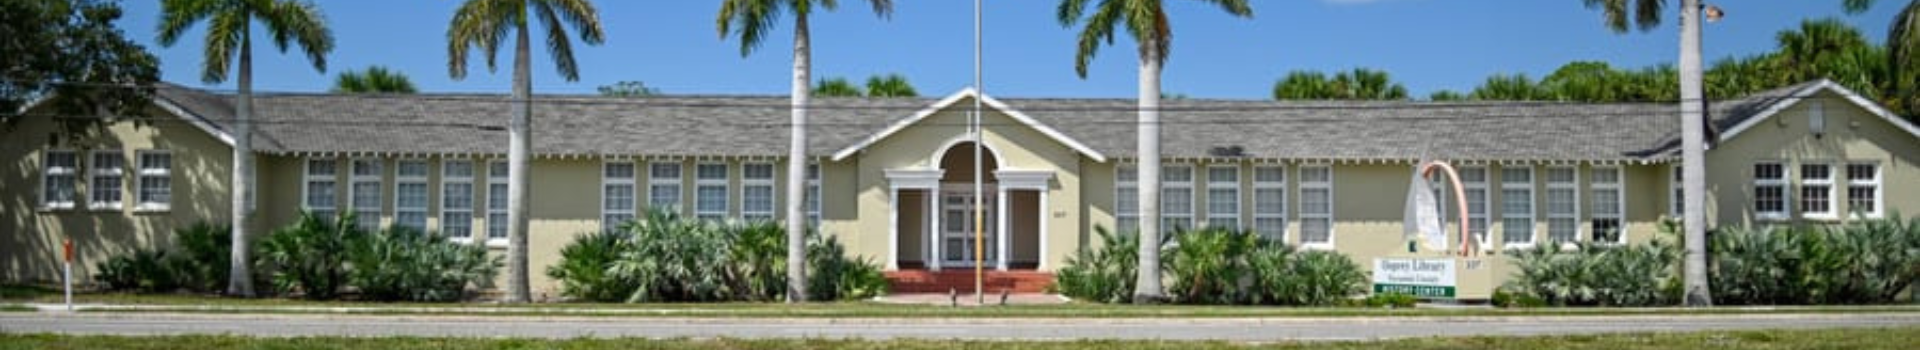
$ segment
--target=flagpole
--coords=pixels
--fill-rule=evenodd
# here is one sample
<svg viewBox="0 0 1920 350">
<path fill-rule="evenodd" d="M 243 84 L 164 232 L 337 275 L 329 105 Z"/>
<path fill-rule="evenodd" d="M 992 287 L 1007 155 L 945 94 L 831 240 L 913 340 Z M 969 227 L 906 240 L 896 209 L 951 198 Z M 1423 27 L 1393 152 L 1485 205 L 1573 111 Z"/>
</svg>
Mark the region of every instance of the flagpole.
<svg viewBox="0 0 1920 350">
<path fill-rule="evenodd" d="M 984 223 L 984 191 L 982 161 L 983 124 L 982 101 L 985 95 L 981 77 L 982 73 L 982 0 L 975 0 L 974 33 L 974 83 L 976 95 L 974 99 L 973 113 L 974 177 L 974 219 L 975 247 L 974 251 L 975 263 L 975 295 L 978 303 L 984 304 Z"/>
</svg>

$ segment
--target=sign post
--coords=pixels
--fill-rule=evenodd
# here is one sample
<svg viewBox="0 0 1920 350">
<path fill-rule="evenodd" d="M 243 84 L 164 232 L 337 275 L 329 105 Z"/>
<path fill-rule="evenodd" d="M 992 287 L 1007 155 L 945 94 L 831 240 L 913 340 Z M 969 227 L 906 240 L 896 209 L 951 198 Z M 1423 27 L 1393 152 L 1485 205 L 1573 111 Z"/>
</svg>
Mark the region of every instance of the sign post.
<svg viewBox="0 0 1920 350">
<path fill-rule="evenodd" d="M 68 311 L 73 311 L 73 280 L 72 267 L 74 251 L 73 244 L 71 239 L 63 240 L 63 267 L 65 294 L 64 300 Z"/>
<path fill-rule="evenodd" d="M 1456 299 L 1458 280 L 1455 266 L 1456 260 L 1451 258 L 1376 258 L 1374 262 L 1372 293 L 1402 293 L 1425 299 Z"/>
</svg>

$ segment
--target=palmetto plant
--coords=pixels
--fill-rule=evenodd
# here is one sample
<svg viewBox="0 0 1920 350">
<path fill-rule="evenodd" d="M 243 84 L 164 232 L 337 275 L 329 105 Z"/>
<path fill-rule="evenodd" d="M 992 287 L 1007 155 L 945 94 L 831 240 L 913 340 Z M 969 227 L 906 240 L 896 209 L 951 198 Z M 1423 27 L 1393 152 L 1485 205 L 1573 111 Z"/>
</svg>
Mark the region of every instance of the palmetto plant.
<svg viewBox="0 0 1920 350">
<path fill-rule="evenodd" d="M 580 41 L 596 46 L 605 40 L 596 9 L 589 0 L 466 0 L 455 12 L 447 32 L 450 76 L 456 80 L 466 77 L 468 52 L 477 49 L 484 54 L 489 70 L 494 68 L 498 51 L 511 34 L 514 38 L 513 101 L 509 131 L 508 219 L 509 226 L 507 302 L 528 302 L 530 297 L 527 236 L 528 220 L 526 208 L 529 152 L 531 133 L 531 55 L 529 26 L 537 21 L 545 32 L 547 50 L 560 75 L 569 81 L 578 81 L 579 69 L 573 55 L 572 41 L 568 36 L 569 27 L 578 32 Z"/>
<path fill-rule="evenodd" d="M 272 274 L 272 284 L 284 295 L 297 293 L 306 299 L 325 300 L 335 298 L 347 281 L 346 263 L 350 244 L 366 233 L 359 230 L 352 213 L 345 213 L 335 218 L 322 218 L 303 212 L 294 224 L 276 230 L 261 243 L 260 264 Z"/>
<path fill-rule="evenodd" d="M 577 235 L 574 241 L 561 250 L 559 263 L 548 267 L 546 274 L 562 284 L 560 293 L 564 296 L 578 300 L 605 302 L 616 302 L 625 300 L 637 287 L 633 280 L 614 278 L 608 271 L 630 244 L 629 234 L 623 229 Z"/>
<path fill-rule="evenodd" d="M 1664 222 L 1662 228 L 1664 238 L 1642 245 L 1618 246 L 1582 242 L 1571 245 L 1549 244 L 1513 253 L 1510 257 L 1516 268 L 1515 274 L 1501 288 L 1503 292 L 1540 300 L 1551 305 L 1646 306 L 1669 305 L 1678 301 L 1681 295 L 1679 263 L 1682 253 L 1672 238 L 1677 237 L 1679 228 L 1675 222 Z"/>
<path fill-rule="evenodd" d="M 1130 232 L 1116 234 L 1103 227 L 1097 226 L 1093 229 L 1101 241 L 1098 247 L 1081 249 L 1067 259 L 1064 266 L 1058 272 L 1053 288 L 1058 292 L 1071 298 L 1108 303 L 1120 303 L 1129 301 L 1133 294 L 1137 265 L 1138 235 Z"/>
<path fill-rule="evenodd" d="M 1288 246 L 1275 243 L 1261 246 L 1247 257 L 1253 270 L 1253 282 L 1250 295 L 1254 303 L 1263 304 L 1309 306 L 1332 306 L 1341 305 L 1355 296 L 1366 292 L 1366 272 L 1348 256 L 1337 252 L 1317 250 L 1297 251 Z"/>
<path fill-rule="evenodd" d="M 1244 300 L 1241 286 L 1244 278 L 1250 278 L 1253 269 L 1249 265 L 1248 257 L 1259 245 L 1259 236 L 1246 232 L 1217 228 L 1208 228 L 1200 230 L 1174 233 L 1174 243 L 1166 247 L 1163 254 L 1165 270 L 1172 278 L 1171 290 L 1175 300 L 1183 303 L 1228 304 L 1238 303 Z"/>
<path fill-rule="evenodd" d="M 231 248 L 228 294 L 251 297 L 254 291 L 251 279 L 249 243 L 250 238 L 246 230 L 254 209 L 251 201 L 253 197 L 254 172 L 251 130 L 252 116 L 252 27 L 257 20 L 280 51 L 285 52 L 292 45 L 299 46 L 317 71 L 325 72 L 326 56 L 333 47 L 333 38 L 319 9 L 312 2 L 297 0 L 163 0 L 157 40 L 162 46 L 171 46 L 190 28 L 200 21 L 208 22 L 203 63 L 202 81 L 218 84 L 226 79 L 230 61 L 237 58 L 237 105 L 233 129 L 233 164 L 231 176 L 231 226 L 234 233 Z"/>
<path fill-rule="evenodd" d="M 1766 305 L 1787 304 L 1857 304 L 1890 302 L 1920 278 L 1920 220 L 1906 221 L 1895 219 L 1860 220 L 1837 226 L 1807 227 L 1732 228 L 1716 233 L 1713 238 L 1713 272 L 1716 295 L 1726 294 L 1726 303 Z"/>
<path fill-rule="evenodd" d="M 728 283 L 729 245 L 720 224 L 706 221 L 682 219 L 677 214 L 661 211 L 650 212 L 648 218 L 628 225 L 631 249 L 622 252 L 618 261 L 614 262 L 608 271 L 611 277 L 632 281 L 638 287 L 625 299 L 630 302 L 686 301 L 712 301 L 728 299 L 734 292 Z"/>
<path fill-rule="evenodd" d="M 228 285 L 230 264 L 231 230 L 227 226 L 203 221 L 174 231 L 174 240 L 178 250 L 167 259 L 169 269 L 179 284 L 195 292 L 210 293 L 220 291 Z"/>
<path fill-rule="evenodd" d="M 440 236 L 396 226 L 373 234 L 363 235 L 349 243 L 349 284 L 356 288 L 363 299 L 378 301 L 413 301 L 440 302 L 460 300 L 466 296 L 468 286 L 485 287 L 492 282 L 500 264 L 498 257 L 488 257 L 485 247 L 455 242 Z"/>
</svg>

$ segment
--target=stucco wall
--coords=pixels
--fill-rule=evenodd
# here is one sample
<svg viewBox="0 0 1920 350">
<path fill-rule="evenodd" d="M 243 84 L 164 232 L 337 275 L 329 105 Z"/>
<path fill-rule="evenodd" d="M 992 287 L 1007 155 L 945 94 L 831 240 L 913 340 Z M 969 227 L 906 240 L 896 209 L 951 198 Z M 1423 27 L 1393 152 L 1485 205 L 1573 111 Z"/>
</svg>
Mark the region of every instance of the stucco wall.
<svg viewBox="0 0 1920 350">
<path fill-rule="evenodd" d="M 1920 139 L 1830 91 L 1824 91 L 1784 110 L 1770 119 L 1758 122 L 1708 152 L 1708 185 L 1711 192 L 1710 221 L 1725 225 L 1781 223 L 1758 218 L 1753 215 L 1753 165 L 1759 161 L 1778 162 L 1786 165 L 1789 182 L 1788 206 L 1793 222 L 1807 221 L 1798 214 L 1798 183 L 1802 175 L 1798 165 L 1817 162 L 1835 165 L 1835 187 L 1843 189 L 1846 183 L 1844 169 L 1837 167 L 1852 162 L 1876 163 L 1880 165 L 1884 213 L 1911 212 L 1920 208 L 1920 161 Z M 1824 110 L 1826 132 L 1818 137 L 1811 132 L 1811 109 Z M 1843 214 L 1850 212 L 1844 190 L 1833 197 L 1835 212 Z"/>
</svg>

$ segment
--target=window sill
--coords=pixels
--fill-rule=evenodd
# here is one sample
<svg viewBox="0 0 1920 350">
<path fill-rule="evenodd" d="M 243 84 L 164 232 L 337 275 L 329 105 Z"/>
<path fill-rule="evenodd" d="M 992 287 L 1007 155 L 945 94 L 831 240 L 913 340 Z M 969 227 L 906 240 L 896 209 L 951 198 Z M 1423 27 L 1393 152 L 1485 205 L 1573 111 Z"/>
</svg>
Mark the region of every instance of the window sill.
<svg viewBox="0 0 1920 350">
<path fill-rule="evenodd" d="M 1523 250 L 1527 250 L 1532 249 L 1536 247 L 1535 243 L 1528 242 L 1530 243 L 1503 243 L 1501 249 L 1507 251 Z"/>
<path fill-rule="evenodd" d="M 170 208 L 164 207 L 146 207 L 142 208 L 135 208 L 133 211 L 134 214 L 164 214 L 170 212 Z"/>
<path fill-rule="evenodd" d="M 51 206 L 43 205 L 35 208 L 36 212 L 43 213 L 71 212 L 76 211 L 74 206 L 70 205 L 55 205 Z"/>
<path fill-rule="evenodd" d="M 1335 246 L 1331 243 L 1303 243 L 1300 247 L 1306 250 L 1326 250 L 1328 251 L 1335 250 Z"/>
<path fill-rule="evenodd" d="M 1755 213 L 1755 219 L 1759 221 L 1782 222 L 1790 221 L 1793 218 L 1783 213 Z"/>
<path fill-rule="evenodd" d="M 123 210 L 125 206 L 113 204 L 103 204 L 99 205 L 90 205 L 87 209 L 88 211 L 95 212 L 104 213 L 119 212 Z"/>
<path fill-rule="evenodd" d="M 509 241 L 504 239 L 490 239 L 486 241 L 485 240 L 484 245 L 491 250 L 503 250 L 508 249 Z"/>
<path fill-rule="evenodd" d="M 1832 222 L 1836 222 L 1841 220 L 1840 216 L 1833 214 L 1802 214 L 1802 219 L 1810 221 Z"/>
</svg>

